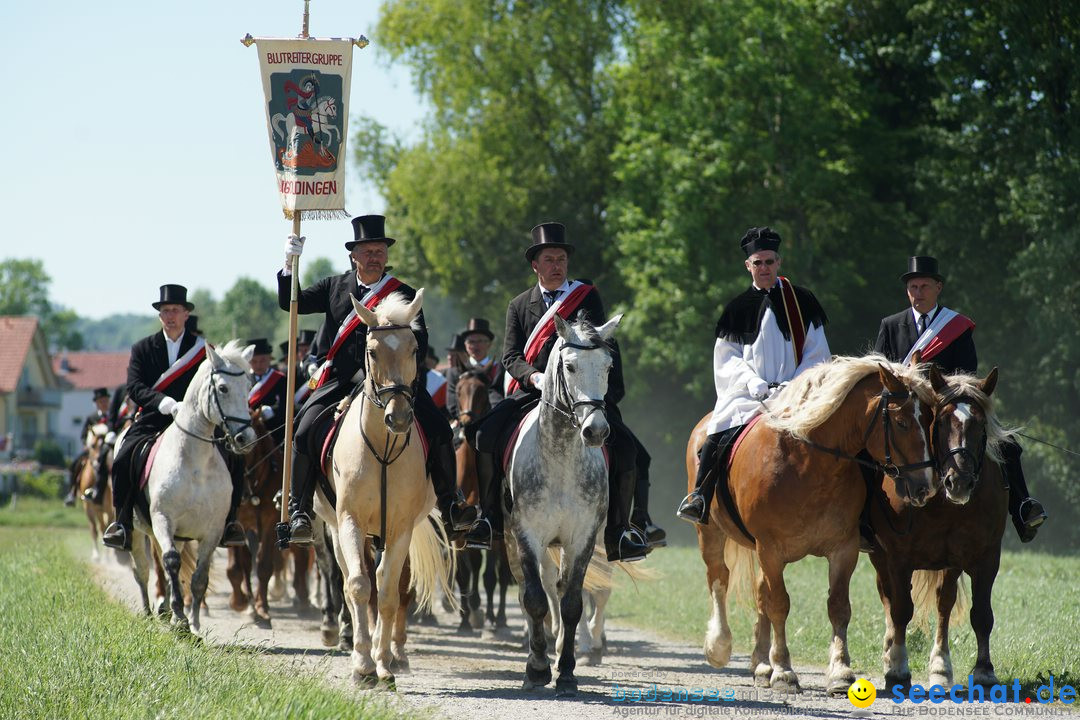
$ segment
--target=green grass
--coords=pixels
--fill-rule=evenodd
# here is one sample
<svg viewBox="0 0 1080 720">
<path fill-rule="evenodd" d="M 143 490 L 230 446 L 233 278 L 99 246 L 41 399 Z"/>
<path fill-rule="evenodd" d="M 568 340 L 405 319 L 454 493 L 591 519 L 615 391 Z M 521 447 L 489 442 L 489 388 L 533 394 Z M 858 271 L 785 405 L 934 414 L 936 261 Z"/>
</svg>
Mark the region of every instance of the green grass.
<svg viewBox="0 0 1080 720">
<path fill-rule="evenodd" d="M 21 495 L 13 504 L 9 501 L 0 506 L 0 527 L 30 527 L 75 528 L 83 529 L 88 528 L 88 522 L 81 500 L 73 507 L 65 507 L 60 499 L 46 499 Z"/>
<path fill-rule="evenodd" d="M 991 638 L 991 654 L 999 680 L 1020 679 L 1027 690 L 1054 676 L 1057 684 L 1080 685 L 1080 596 L 1075 587 L 1080 573 L 1080 558 L 1062 557 L 1027 552 L 1004 554 L 993 594 L 995 625 Z M 670 547 L 657 552 L 652 564 L 663 576 L 657 583 L 640 583 L 637 590 L 623 578 L 609 605 L 608 619 L 654 630 L 670 638 L 702 646 L 710 610 L 704 566 L 696 547 Z M 787 626 L 789 645 L 795 665 L 826 666 L 831 630 L 827 614 L 827 561 L 813 556 L 786 568 L 785 580 L 792 604 Z M 881 677 L 881 645 L 885 616 L 876 590 L 874 568 L 862 555 L 851 582 L 852 619 L 848 631 L 853 670 L 857 673 Z M 964 679 L 974 663 L 976 648 L 975 637 L 965 616 L 964 621 L 951 623 L 952 661 L 957 680 Z M 728 614 L 736 653 L 750 654 L 754 615 L 749 608 L 730 602 Z M 907 638 L 914 683 L 925 682 L 927 661 L 933 638 L 932 631 L 913 630 Z"/>
<path fill-rule="evenodd" d="M 69 549 L 79 536 L 69 531 L 42 532 L 28 529 L 0 528 L 0 718 L 192 718 L 398 718 L 377 700 L 325 687 L 318 676 L 292 667 L 274 671 L 251 649 L 206 646 L 194 638 L 176 635 L 156 619 L 144 618 L 109 600 Z"/>
</svg>

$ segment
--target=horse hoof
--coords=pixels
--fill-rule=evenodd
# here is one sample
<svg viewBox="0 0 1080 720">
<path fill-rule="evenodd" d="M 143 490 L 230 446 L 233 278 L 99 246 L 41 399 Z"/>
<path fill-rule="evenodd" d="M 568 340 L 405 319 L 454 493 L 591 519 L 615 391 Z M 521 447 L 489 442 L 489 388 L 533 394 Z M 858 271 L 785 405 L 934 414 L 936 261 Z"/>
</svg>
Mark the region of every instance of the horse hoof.
<svg viewBox="0 0 1080 720">
<path fill-rule="evenodd" d="M 545 686 L 551 682 L 552 676 L 550 665 L 546 666 L 540 670 L 536 670 L 527 665 L 523 688 L 528 690 Z"/>
<path fill-rule="evenodd" d="M 835 698 L 842 697 L 846 697 L 852 683 L 855 682 L 854 677 L 851 681 L 847 681 L 838 679 L 830 682 L 827 687 L 827 694 L 831 697 Z"/>
<path fill-rule="evenodd" d="M 775 691 L 779 693 L 796 693 L 800 690 L 797 676 L 793 670 L 778 671 L 774 672 L 770 680 L 770 687 Z"/>
<path fill-rule="evenodd" d="M 578 690 L 578 681 L 574 678 L 563 678 L 561 677 L 556 680 L 555 696 L 558 698 L 565 698 L 576 697 Z"/>
<path fill-rule="evenodd" d="M 377 689 L 389 692 L 396 692 L 396 678 L 392 675 L 387 675 L 389 676 L 379 678 L 378 682 Z"/>
<path fill-rule="evenodd" d="M 396 657 L 392 659 L 389 667 L 394 673 L 404 675 L 411 674 L 411 670 L 410 663 L 407 657 L 405 658 L 398 658 Z"/>
<path fill-rule="evenodd" d="M 582 664 L 588 666 L 598 666 L 602 664 L 603 654 L 603 649 L 592 649 L 582 658 Z"/>
<path fill-rule="evenodd" d="M 320 629 L 322 646 L 331 648 L 337 646 L 339 641 L 338 628 L 324 627 Z"/>
<path fill-rule="evenodd" d="M 891 692 L 895 686 L 900 686 L 902 692 L 907 693 L 911 687 L 911 677 L 910 673 L 903 675 L 885 673 L 885 682 L 886 690 Z"/>
<path fill-rule="evenodd" d="M 754 682 L 757 687 L 770 687 L 770 682 L 772 674 L 772 669 L 770 665 L 761 662 L 754 670 Z"/>
<path fill-rule="evenodd" d="M 485 623 L 485 619 L 483 614 L 480 610 L 476 610 L 469 614 L 468 623 L 475 631 L 483 628 Z"/>
<path fill-rule="evenodd" d="M 379 677 L 375 674 L 364 674 L 354 671 L 352 675 L 353 682 L 358 688 L 367 689 L 372 689 L 378 686 L 379 682 Z"/>
<path fill-rule="evenodd" d="M 272 622 L 270 617 L 263 617 L 259 615 L 255 615 L 253 618 L 253 622 L 255 626 L 261 629 L 272 629 Z"/>
</svg>

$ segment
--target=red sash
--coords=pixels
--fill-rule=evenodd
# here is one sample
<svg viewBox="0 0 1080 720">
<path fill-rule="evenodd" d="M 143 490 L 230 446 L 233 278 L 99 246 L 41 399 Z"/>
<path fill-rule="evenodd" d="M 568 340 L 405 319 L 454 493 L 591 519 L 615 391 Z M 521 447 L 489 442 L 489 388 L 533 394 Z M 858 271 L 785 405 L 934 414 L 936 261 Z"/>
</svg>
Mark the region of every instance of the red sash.
<svg viewBox="0 0 1080 720">
<path fill-rule="evenodd" d="M 593 286 L 582 283 L 569 292 L 567 296 L 559 301 L 559 305 L 554 313 L 546 313 L 540 324 L 534 330 L 526 344 L 524 355 L 526 362 L 534 364 L 546 343 L 555 333 L 555 325 L 554 316 L 558 313 L 564 320 L 569 318 L 578 308 L 587 294 L 592 290 Z M 520 383 L 514 378 L 508 376 L 506 394 L 510 395 L 520 387 Z"/>
<path fill-rule="evenodd" d="M 157 380 L 151 389 L 158 392 L 162 392 L 178 378 L 197 366 L 205 357 L 205 350 L 206 344 L 205 339 L 198 337 L 195 344 L 184 355 L 179 357 Z"/>
<path fill-rule="evenodd" d="M 786 277 L 780 276 L 779 278 L 788 326 L 795 357 L 795 365 L 797 369 L 802 360 L 806 336 L 805 325 L 799 304 L 792 285 Z"/>
<path fill-rule="evenodd" d="M 323 364 L 319 369 L 317 383 L 313 386 L 317 389 L 327 382 L 329 375 L 329 370 L 333 360 L 340 348 L 348 338 L 360 325 L 361 321 L 358 315 L 353 310 L 346 318 L 339 330 Z M 370 292 L 363 304 L 368 310 L 372 310 L 392 292 L 403 284 L 393 276 L 388 276 L 383 286 L 376 291 Z"/>
<path fill-rule="evenodd" d="M 434 403 L 437 407 L 441 409 L 446 407 L 447 399 L 447 382 L 444 376 L 436 371 L 427 371 L 426 388 Z"/>
<path fill-rule="evenodd" d="M 254 386 L 249 393 L 248 401 L 249 407 L 253 409 L 261 406 L 264 400 L 270 392 L 279 382 L 285 378 L 284 374 L 274 368 L 270 372 L 267 377 Z"/>
<path fill-rule="evenodd" d="M 936 334 L 933 338 L 928 341 L 922 352 L 922 361 L 927 362 L 939 354 L 950 344 L 965 332 L 975 327 L 974 321 L 964 315 L 956 314 Z"/>
</svg>

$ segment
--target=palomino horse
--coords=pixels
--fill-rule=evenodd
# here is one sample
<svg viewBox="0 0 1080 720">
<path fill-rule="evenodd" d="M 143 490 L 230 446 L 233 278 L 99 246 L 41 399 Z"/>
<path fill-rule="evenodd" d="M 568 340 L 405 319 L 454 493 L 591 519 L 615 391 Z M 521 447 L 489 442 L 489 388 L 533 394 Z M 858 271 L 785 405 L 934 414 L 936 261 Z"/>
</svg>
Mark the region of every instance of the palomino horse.
<svg viewBox="0 0 1080 720">
<path fill-rule="evenodd" d="M 949 618 L 956 600 L 959 576 L 965 571 L 971 577 L 972 601 L 970 620 L 977 642 L 977 658 L 971 674 L 976 685 L 991 686 L 998 683 L 990 656 L 989 640 L 994 621 L 990 597 L 1000 562 L 1001 541 L 1006 523 L 1008 492 L 1000 471 L 1000 446 L 1009 436 L 994 416 L 991 395 L 998 379 L 995 367 L 984 380 L 960 374 L 942 378 L 935 365 L 930 368 L 930 380 L 938 396 L 932 439 L 943 482 L 944 497 L 938 496 L 916 513 L 902 506 L 888 482 L 875 489 L 870 515 L 878 546 L 869 556 L 877 572 L 877 583 L 886 616 L 883 656 L 886 687 L 911 685 L 906 644 L 906 629 L 913 616 L 912 586 L 937 592 L 919 592 L 928 603 L 936 599 L 937 627 L 929 664 L 929 685 L 952 686 L 953 673 L 948 641 Z"/>
<path fill-rule="evenodd" d="M 457 565 L 457 581 L 461 599 L 461 620 L 458 631 L 481 630 L 486 617 L 480 608 L 481 601 L 479 585 L 482 574 L 487 596 L 487 619 L 495 629 L 506 628 L 505 599 L 511 576 L 504 543 L 498 539 L 487 552 L 487 566 L 482 572 L 483 554 L 480 549 L 467 549 L 459 551 Z M 468 435 L 470 427 L 479 421 L 490 409 L 489 390 L 491 382 L 489 374 L 490 366 L 486 365 L 466 370 L 460 374 L 456 386 L 459 432 Z M 469 504 L 479 504 L 482 500 L 479 489 L 477 463 L 482 460 L 471 443 L 466 440 L 457 447 L 456 452 L 458 485 Z M 494 594 L 497 583 L 499 591 L 498 613 L 494 609 Z"/>
<path fill-rule="evenodd" d="M 886 469 L 890 486 L 899 498 L 913 507 L 923 506 L 937 491 L 928 435 L 933 407 L 933 390 L 914 368 L 893 364 L 880 356 L 861 358 L 838 357 L 805 371 L 774 399 L 768 415 L 746 432 L 730 463 L 730 497 L 737 519 L 727 509 L 723 488 L 718 488 L 710 510 L 710 523 L 696 528 L 713 606 L 705 643 L 705 658 L 715 667 L 725 667 L 731 656 L 731 636 L 725 607 L 730 571 L 724 556 L 727 541 L 755 550 L 760 564 L 756 591 L 758 614 L 751 664 L 757 682 L 785 692 L 798 690 L 798 677 L 791 667 L 786 637 L 786 622 L 790 601 L 783 579 L 783 567 L 808 555 L 825 556 L 829 562 L 828 611 L 833 630 L 826 684 L 829 693 L 846 693 L 855 678 L 850 665 L 846 634 L 850 617 L 849 582 L 858 558 L 859 517 L 866 497 L 866 485 L 859 462 Z M 688 487 L 693 489 L 696 472 L 696 453 L 705 436 L 700 422 L 687 448 Z M 749 561 L 738 566 L 748 572 Z"/>
<path fill-rule="evenodd" d="M 172 623 L 186 630 L 190 624 L 184 613 L 184 597 L 179 574 L 181 558 L 176 546 L 176 540 L 197 540 L 199 544 L 197 560 L 190 584 L 192 599 L 190 628 L 198 633 L 200 608 L 207 588 L 210 559 L 221 538 L 230 504 L 232 485 L 228 469 L 213 436 L 216 427 L 223 431 L 225 444 L 236 452 L 247 453 L 255 441 L 247 406 L 249 361 L 254 348 L 233 340 L 219 351 L 207 344 L 206 355 L 188 388 L 174 422 L 162 434 L 146 487 L 149 506 L 149 523 L 141 510 L 135 513 L 133 545 L 134 573 L 139 585 L 144 612 L 151 612 L 146 587 L 150 566 L 146 536 L 152 537 L 160 548 L 170 587 Z"/>
<path fill-rule="evenodd" d="M 432 591 L 438 583 L 448 596 L 454 593 L 448 582 L 454 561 L 444 537 L 427 517 L 435 503 L 435 494 L 427 478 L 422 442 L 415 436 L 413 402 L 417 379 L 417 341 L 412 327 L 422 307 L 423 290 L 418 290 L 412 302 L 406 302 L 400 294 L 392 294 L 371 311 L 353 299 L 354 310 L 368 328 L 365 358 L 365 378 L 361 393 L 344 412 L 340 434 L 333 452 L 330 480 L 337 498 L 334 509 L 320 490 L 314 508 L 330 530 L 333 547 L 344 577 L 346 600 L 354 620 L 353 681 L 364 686 L 381 681 L 393 687 L 392 661 L 406 667 L 404 616 L 409 608 L 401 606 L 399 584 L 407 558 L 410 562 L 421 606 L 429 604 Z M 373 644 L 369 624 L 362 621 L 372 588 L 366 546 L 368 535 L 379 535 L 385 548 L 375 574 L 378 608 Z"/>
<path fill-rule="evenodd" d="M 111 465 L 111 457 L 101 458 L 101 452 L 109 452 L 103 440 L 108 433 L 108 427 L 103 422 L 90 427 L 84 440 L 87 454 L 77 469 L 75 488 L 76 497 L 82 498 L 89 524 L 93 547 L 93 558 L 96 562 L 100 558 L 97 546 L 99 537 L 114 519 L 111 484 L 106 482 L 106 488 L 100 503 L 95 503 L 84 497 L 84 492 L 96 484 L 96 469 L 99 459 L 107 464 L 106 468 Z"/>
<path fill-rule="evenodd" d="M 248 491 L 237 513 L 237 519 L 247 531 L 248 547 L 229 547 L 227 573 L 232 589 L 229 607 L 240 613 L 251 606 L 252 618 L 257 626 L 267 628 L 272 626 L 267 595 L 270 580 L 281 554 L 276 544 L 276 523 L 280 515 L 274 504 L 274 497 L 281 489 L 282 448 L 276 444 L 258 413 L 252 415 L 252 428 L 258 438 L 253 449 L 245 456 L 245 478 Z M 253 592 L 251 581 L 253 558 L 257 583 Z"/>
<path fill-rule="evenodd" d="M 608 497 L 607 470 L 602 446 L 610 431 L 603 403 L 612 359 L 608 343 L 622 316 L 617 316 L 598 328 L 583 320 L 571 326 L 555 314 L 557 338 L 550 353 L 542 383 L 542 405 L 525 419 L 514 445 L 507 477 L 513 505 L 506 514 L 506 542 L 510 564 L 519 583 L 519 597 L 527 619 L 530 648 L 523 686 L 526 690 L 546 685 L 552 679 L 545 628 L 550 596 L 559 610 L 563 642 L 559 654 L 556 693 L 563 696 L 577 694 L 575 635 L 583 612 L 582 587 L 598 532 L 606 516 Z M 557 573 L 548 547 L 562 547 L 562 562 Z M 557 575 L 557 587 L 545 587 L 544 578 L 554 580 Z"/>
</svg>

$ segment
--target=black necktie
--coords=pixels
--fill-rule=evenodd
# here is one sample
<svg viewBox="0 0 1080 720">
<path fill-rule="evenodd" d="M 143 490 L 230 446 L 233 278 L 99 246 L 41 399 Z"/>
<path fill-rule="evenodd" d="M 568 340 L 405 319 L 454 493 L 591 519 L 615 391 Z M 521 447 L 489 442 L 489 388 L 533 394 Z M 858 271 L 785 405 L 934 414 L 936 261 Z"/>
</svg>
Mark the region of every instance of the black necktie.
<svg viewBox="0 0 1080 720">
<path fill-rule="evenodd" d="M 371 289 L 361 284 L 358 284 L 356 297 L 358 301 L 362 301 L 364 297 Z"/>
<path fill-rule="evenodd" d="M 543 291 L 543 294 L 549 307 L 555 301 L 556 301 L 561 294 L 562 290 L 553 290 L 549 291 Z"/>
<path fill-rule="evenodd" d="M 917 324 L 918 331 L 920 336 L 926 331 L 927 325 L 927 315 L 923 314 L 920 314 L 918 319 Z"/>
</svg>

